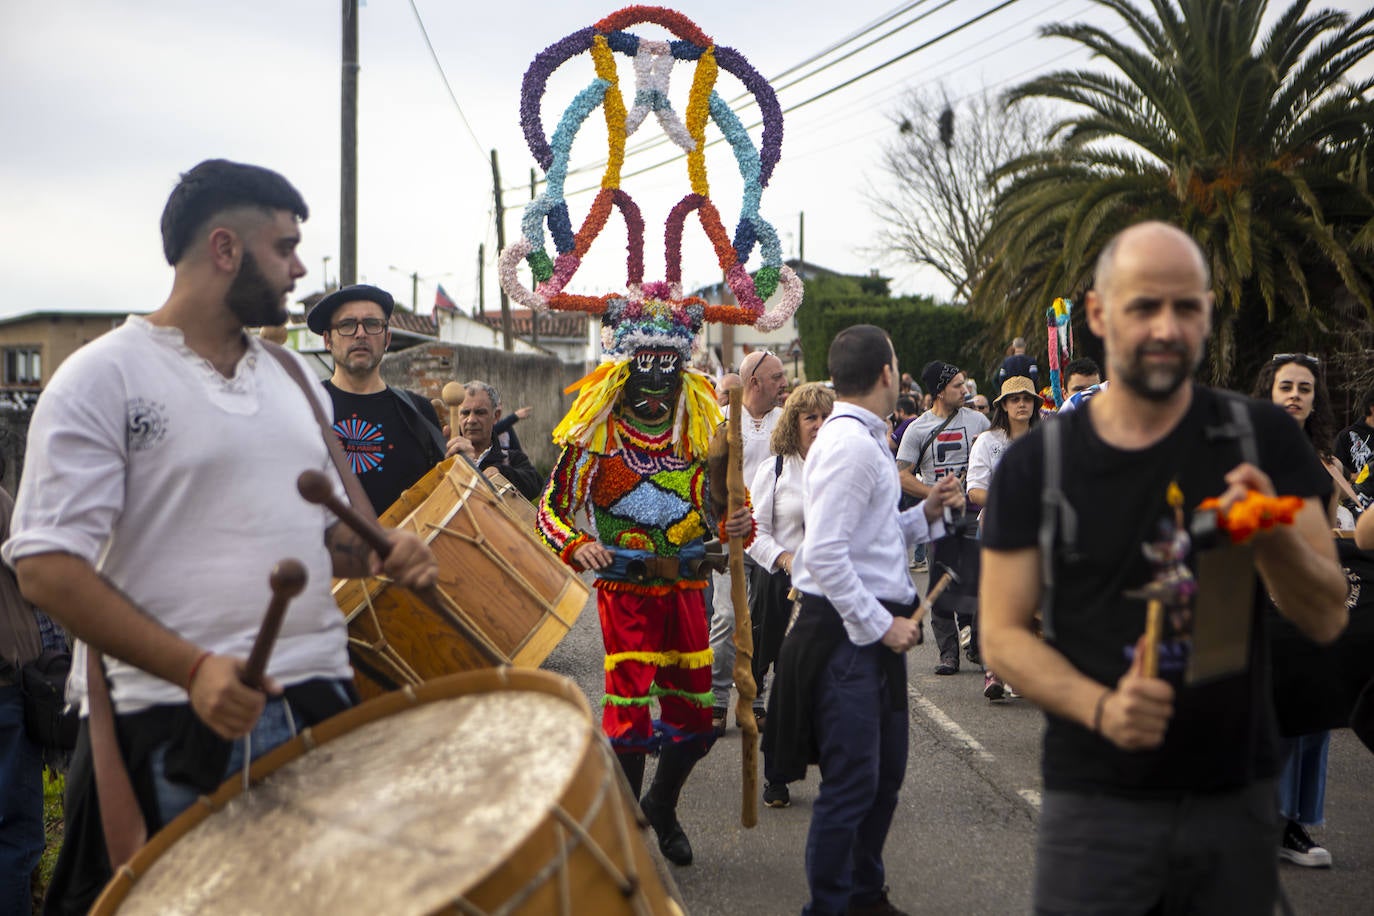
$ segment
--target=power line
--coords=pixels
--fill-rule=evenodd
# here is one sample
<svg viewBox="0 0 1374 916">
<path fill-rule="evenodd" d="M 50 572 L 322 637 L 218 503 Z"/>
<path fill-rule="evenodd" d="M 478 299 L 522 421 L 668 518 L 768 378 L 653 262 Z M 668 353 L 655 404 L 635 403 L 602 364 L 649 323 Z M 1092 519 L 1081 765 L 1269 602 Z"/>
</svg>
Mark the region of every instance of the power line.
<svg viewBox="0 0 1374 916">
<path fill-rule="evenodd" d="M 478 153 L 485 163 L 486 159 L 485 149 L 478 139 L 462 108 L 446 74 L 429 36 L 421 15 L 414 0 L 409 0 L 409 5 L 413 12 L 421 33 L 430 55 L 437 69 L 446 90 L 462 122 L 473 142 Z"/>
</svg>

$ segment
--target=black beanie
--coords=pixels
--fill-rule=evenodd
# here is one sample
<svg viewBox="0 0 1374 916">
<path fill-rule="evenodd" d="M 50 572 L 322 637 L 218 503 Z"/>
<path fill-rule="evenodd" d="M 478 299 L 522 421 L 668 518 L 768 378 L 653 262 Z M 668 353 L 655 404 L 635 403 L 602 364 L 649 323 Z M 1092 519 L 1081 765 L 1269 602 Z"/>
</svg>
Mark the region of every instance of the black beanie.
<svg viewBox="0 0 1374 916">
<path fill-rule="evenodd" d="M 926 390 L 934 397 L 938 396 L 949 383 L 960 371 L 956 366 L 939 360 L 932 360 L 921 370 L 921 377 Z"/>
</svg>

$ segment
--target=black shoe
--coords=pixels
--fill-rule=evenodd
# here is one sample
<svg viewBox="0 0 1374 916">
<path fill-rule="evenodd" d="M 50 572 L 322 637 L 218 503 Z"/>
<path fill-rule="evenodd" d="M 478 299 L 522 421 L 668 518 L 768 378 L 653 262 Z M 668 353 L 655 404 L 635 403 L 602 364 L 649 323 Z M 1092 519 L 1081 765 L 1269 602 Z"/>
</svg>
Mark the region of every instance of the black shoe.
<svg viewBox="0 0 1374 916">
<path fill-rule="evenodd" d="M 952 656 L 943 656 L 935 667 L 933 672 L 937 675 L 946 676 L 957 674 L 960 666 L 958 655 Z"/>
<path fill-rule="evenodd" d="M 691 845 L 672 807 L 658 805 L 653 799 L 652 791 L 641 800 L 641 807 L 658 837 L 659 848 L 665 859 L 675 865 L 682 866 L 692 865 L 693 853 Z"/>
<path fill-rule="evenodd" d="M 714 707 L 712 713 L 712 728 L 714 735 L 718 738 L 723 736 L 727 728 L 728 709 L 723 707 Z"/>
<path fill-rule="evenodd" d="M 1329 868 L 1332 864 L 1332 857 L 1328 850 L 1314 842 L 1303 826 L 1295 821 L 1289 820 L 1286 825 L 1278 852 L 1279 857 L 1300 866 L 1312 868 Z"/>
<path fill-rule="evenodd" d="M 851 902 L 846 911 L 846 916 L 909 916 L 906 912 L 899 909 L 892 904 L 888 897 L 886 888 L 884 888 L 877 900 L 867 904 L 858 904 Z"/>
<path fill-rule="evenodd" d="M 761 707 L 753 707 L 753 714 L 756 721 L 757 730 L 760 736 L 763 734 L 765 728 L 767 715 L 766 710 Z"/>
<path fill-rule="evenodd" d="M 976 643 L 971 642 L 966 648 L 964 652 L 965 656 L 970 663 L 974 665 L 981 665 L 981 657 L 977 647 Z"/>
<path fill-rule="evenodd" d="M 775 808 L 786 808 L 790 806 L 790 793 L 786 783 L 766 783 L 763 793 L 763 802 L 766 807 Z"/>
</svg>

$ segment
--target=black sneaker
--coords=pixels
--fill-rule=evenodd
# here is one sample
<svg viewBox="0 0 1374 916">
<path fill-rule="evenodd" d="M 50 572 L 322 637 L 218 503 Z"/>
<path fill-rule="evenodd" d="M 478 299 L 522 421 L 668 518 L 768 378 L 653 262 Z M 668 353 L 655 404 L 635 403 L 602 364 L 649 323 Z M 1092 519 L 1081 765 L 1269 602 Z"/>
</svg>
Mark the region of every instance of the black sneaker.
<svg viewBox="0 0 1374 916">
<path fill-rule="evenodd" d="M 1332 857 L 1328 850 L 1314 842 L 1303 826 L 1295 821 L 1289 820 L 1286 825 L 1278 852 L 1280 858 L 1300 866 L 1312 868 L 1329 868 L 1332 864 Z"/>
<path fill-rule="evenodd" d="M 935 675 L 946 676 L 953 675 L 958 673 L 960 665 L 958 655 L 952 656 L 945 656 L 941 658 L 939 663 L 935 666 L 934 671 Z"/>
<path fill-rule="evenodd" d="M 727 720 L 728 712 L 727 708 L 721 707 L 714 707 L 712 713 L 712 728 L 714 735 L 718 738 L 724 735 L 727 728 Z"/>
<path fill-rule="evenodd" d="M 763 802 L 766 807 L 773 808 L 786 808 L 790 806 L 790 793 L 786 783 L 766 783 L 763 793 Z"/>
<path fill-rule="evenodd" d="M 964 652 L 965 656 L 970 663 L 974 665 L 981 665 L 981 657 L 976 643 L 971 642 L 965 647 Z"/>
</svg>

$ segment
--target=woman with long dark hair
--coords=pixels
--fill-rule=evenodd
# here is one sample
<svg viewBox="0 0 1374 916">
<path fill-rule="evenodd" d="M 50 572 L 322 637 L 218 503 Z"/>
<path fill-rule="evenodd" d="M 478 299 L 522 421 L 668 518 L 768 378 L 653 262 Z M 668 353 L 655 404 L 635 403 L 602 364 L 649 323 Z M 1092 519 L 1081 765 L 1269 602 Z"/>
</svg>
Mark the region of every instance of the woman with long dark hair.
<svg viewBox="0 0 1374 916">
<path fill-rule="evenodd" d="M 1288 740 L 1289 752 L 1279 783 L 1280 814 L 1287 820 L 1278 854 L 1283 859 L 1305 867 L 1330 867 L 1332 860 L 1330 852 L 1312 840 L 1307 828 L 1321 825 L 1324 819 L 1324 801 L 1330 731 L 1295 736 Z M 1260 371 L 1252 396 L 1258 399 L 1267 399 L 1285 410 L 1305 431 L 1323 464 L 1330 468 L 1335 461 L 1331 449 L 1335 426 L 1319 358 L 1301 353 L 1276 354 Z M 1334 495 L 1328 513 L 1334 523 L 1336 500 Z"/>
</svg>

